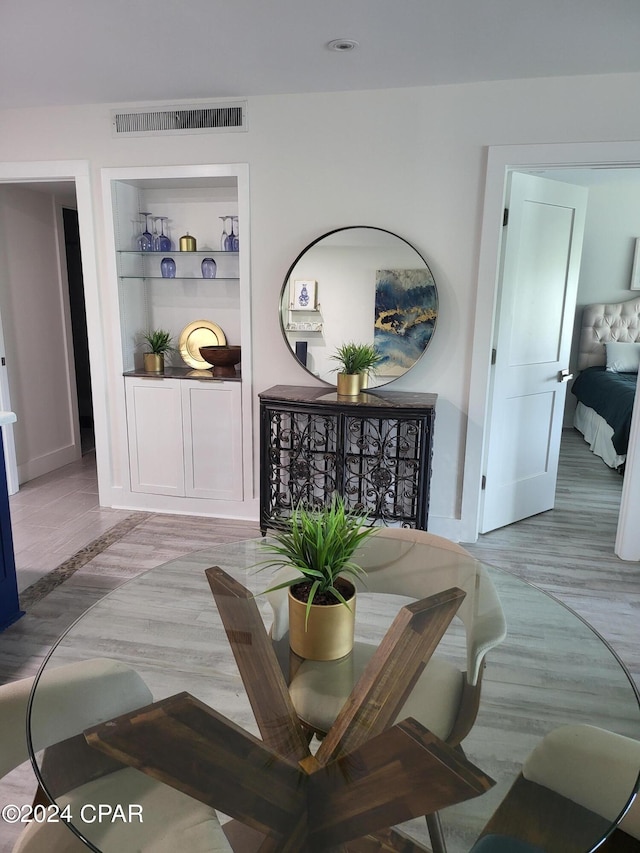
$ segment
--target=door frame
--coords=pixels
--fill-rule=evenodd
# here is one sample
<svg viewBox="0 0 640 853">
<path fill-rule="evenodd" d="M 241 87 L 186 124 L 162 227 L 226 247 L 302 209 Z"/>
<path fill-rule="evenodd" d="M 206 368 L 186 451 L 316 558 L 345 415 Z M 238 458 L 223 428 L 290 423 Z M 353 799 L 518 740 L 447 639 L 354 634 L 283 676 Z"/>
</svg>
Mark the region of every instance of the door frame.
<svg viewBox="0 0 640 853">
<path fill-rule="evenodd" d="M 491 352 L 497 303 L 499 266 L 502 238 L 502 220 L 509 172 L 579 168 L 640 168 L 640 142 L 626 142 L 537 144 L 530 145 L 492 146 L 487 148 L 485 193 L 481 228 L 475 317 L 461 511 L 462 541 L 476 541 L 479 531 L 483 462 L 488 431 Z M 623 488 L 615 552 L 624 559 L 640 560 L 640 531 L 625 521 L 636 515 L 628 501 L 635 501 L 634 509 L 640 511 L 640 497 Z M 629 448 L 627 464 L 635 468 L 635 456 L 640 454 L 640 450 L 633 441 Z M 632 435 L 638 435 L 632 424 Z"/>
<path fill-rule="evenodd" d="M 84 284 L 91 381 L 93 392 L 95 442 L 99 500 L 101 505 L 107 505 L 110 464 L 110 457 L 108 433 L 108 413 L 106 405 L 106 378 L 104 368 L 104 355 L 103 336 L 100 315 L 95 233 L 89 162 L 80 160 L 57 160 L 51 161 L 16 162 L 0 162 L 0 183 L 27 184 L 55 181 L 73 181 L 75 186 L 82 257 L 82 268 Z"/>
</svg>

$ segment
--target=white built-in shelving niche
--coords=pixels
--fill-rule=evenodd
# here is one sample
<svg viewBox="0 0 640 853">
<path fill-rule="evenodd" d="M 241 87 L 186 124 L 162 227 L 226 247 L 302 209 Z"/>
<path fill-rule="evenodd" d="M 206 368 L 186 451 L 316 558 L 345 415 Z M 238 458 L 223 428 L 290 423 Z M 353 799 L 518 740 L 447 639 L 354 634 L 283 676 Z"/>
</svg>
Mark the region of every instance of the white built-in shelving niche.
<svg viewBox="0 0 640 853">
<path fill-rule="evenodd" d="M 248 168 L 246 164 L 215 164 L 209 165 L 130 167 L 101 170 L 106 232 L 106 270 L 109 283 L 103 294 L 105 314 L 104 334 L 108 351 L 117 356 L 108 363 L 108 383 L 112 420 L 112 453 L 121 461 L 122 495 L 116 494 L 114 503 L 153 509 L 247 515 L 254 493 L 251 358 L 251 325 Z M 196 320 L 207 320 L 223 328 L 228 343 L 242 345 L 241 397 L 242 469 L 244 511 L 213 500 L 177 500 L 160 496 L 140 496 L 132 493 L 129 474 L 130 453 L 126 435 L 127 413 L 122 374 L 142 367 L 142 332 L 156 327 L 169 330 L 177 343 L 182 330 Z M 171 253 L 138 253 L 135 241 L 140 210 L 168 218 L 169 235 L 175 244 Z M 238 216 L 240 246 L 238 252 L 221 252 L 222 216 Z M 167 255 L 176 259 L 176 278 L 161 278 L 160 261 Z M 217 264 L 216 279 L 203 279 L 200 265 L 204 257 L 213 257 Z M 196 253 L 179 252 L 179 238 L 187 232 L 197 240 Z M 190 369 L 176 353 L 167 363 L 172 366 Z"/>
<path fill-rule="evenodd" d="M 238 186 L 236 177 L 209 178 L 204 186 L 194 186 L 192 181 L 149 179 L 112 182 L 113 215 L 122 341 L 123 368 L 128 371 L 141 365 L 141 333 L 146 329 L 161 328 L 169 330 L 177 341 L 182 329 L 196 320 L 208 320 L 223 328 L 229 344 L 242 344 L 240 252 L 221 252 L 222 216 L 237 216 L 242 241 L 242 224 L 238 212 Z M 171 252 L 137 252 L 136 245 L 139 211 L 149 211 L 154 216 L 167 216 L 168 232 L 174 245 Z M 160 266 L 162 257 L 173 256 L 177 268 L 175 278 L 162 278 Z M 213 257 L 217 265 L 216 279 L 202 278 L 201 263 L 205 257 Z M 196 239 L 197 252 L 179 252 L 179 238 L 188 233 Z M 175 366 L 184 366 L 178 354 L 172 361 Z"/>
</svg>

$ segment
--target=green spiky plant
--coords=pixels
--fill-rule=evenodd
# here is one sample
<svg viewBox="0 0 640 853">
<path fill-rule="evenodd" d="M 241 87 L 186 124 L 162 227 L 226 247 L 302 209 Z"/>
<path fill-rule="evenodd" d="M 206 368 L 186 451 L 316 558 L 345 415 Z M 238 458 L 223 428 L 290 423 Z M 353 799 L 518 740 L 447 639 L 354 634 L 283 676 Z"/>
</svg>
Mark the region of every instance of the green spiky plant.
<svg viewBox="0 0 640 853">
<path fill-rule="evenodd" d="M 374 345 L 366 344 L 358 344 L 354 342 L 348 342 L 337 348 L 331 358 L 339 363 L 341 367 L 335 368 L 340 372 L 348 374 L 360 374 L 367 373 L 375 368 L 382 358 L 380 354 Z"/>
<path fill-rule="evenodd" d="M 173 352 L 175 348 L 173 345 L 171 332 L 161 329 L 145 331 L 142 336 L 148 347 L 150 352 L 158 355 Z"/>
<path fill-rule="evenodd" d="M 291 587 L 306 581 L 311 584 L 306 604 L 305 629 L 314 599 L 322 593 L 326 593 L 350 609 L 349 605 L 336 585 L 337 576 L 364 577 L 366 571 L 352 560 L 353 554 L 360 544 L 375 532 L 375 528 L 363 526 L 367 523 L 367 517 L 347 509 L 342 498 L 334 494 L 329 506 L 317 509 L 309 509 L 300 504 L 295 507 L 281 530 L 276 530 L 272 535 L 273 542 L 266 543 L 262 548 L 273 555 L 273 559 L 261 564 L 261 568 L 291 566 L 299 572 L 301 577 L 297 576 L 270 588 L 266 592 Z"/>
</svg>

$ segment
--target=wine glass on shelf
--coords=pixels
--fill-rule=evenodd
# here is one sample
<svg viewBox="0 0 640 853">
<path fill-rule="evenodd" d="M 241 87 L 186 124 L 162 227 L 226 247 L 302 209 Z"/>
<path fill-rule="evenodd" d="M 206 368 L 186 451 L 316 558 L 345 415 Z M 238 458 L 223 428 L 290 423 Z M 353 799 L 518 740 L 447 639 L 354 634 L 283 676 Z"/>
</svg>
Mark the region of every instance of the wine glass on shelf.
<svg viewBox="0 0 640 853">
<path fill-rule="evenodd" d="M 233 251 L 234 241 L 235 236 L 233 228 L 233 223 L 234 217 L 232 216 L 226 217 L 231 220 L 231 231 L 227 236 L 225 242 L 225 251 Z"/>
<path fill-rule="evenodd" d="M 216 278 L 217 266 L 216 261 L 212 257 L 207 257 L 202 260 L 201 265 L 202 277 L 206 279 L 212 279 Z"/>
<path fill-rule="evenodd" d="M 152 219 L 152 243 L 153 251 L 160 251 L 159 242 L 159 236 L 157 228 L 157 224 L 159 217 L 155 216 Z"/>
<path fill-rule="evenodd" d="M 172 257 L 164 257 L 161 262 L 161 274 L 163 278 L 175 278 L 176 274 L 176 263 Z"/>
<path fill-rule="evenodd" d="M 140 248 L 139 243 L 142 232 L 142 221 L 140 215 L 131 220 L 132 229 L 133 237 L 131 249 L 135 250 L 139 250 Z"/>
<path fill-rule="evenodd" d="M 140 212 L 140 216 L 144 216 L 145 218 L 144 230 L 138 235 L 137 246 L 138 250 L 144 252 L 153 251 L 153 237 L 149 229 L 148 217 L 152 214 L 149 212 Z"/>
<path fill-rule="evenodd" d="M 157 238 L 158 246 L 158 251 L 166 252 L 172 250 L 172 244 L 171 240 L 167 234 L 165 234 L 164 222 L 169 218 L 165 216 L 161 216 L 157 217 L 160 221 L 160 233 Z"/>
<path fill-rule="evenodd" d="M 226 230 L 226 220 L 230 217 L 224 216 L 219 217 L 222 221 L 223 228 L 220 240 L 220 247 L 223 252 L 227 250 L 226 246 L 228 238 L 228 234 Z"/>
<path fill-rule="evenodd" d="M 233 246 L 232 250 L 235 252 L 239 251 L 239 235 L 238 216 L 232 216 L 232 233 L 233 237 L 232 242 Z"/>
</svg>

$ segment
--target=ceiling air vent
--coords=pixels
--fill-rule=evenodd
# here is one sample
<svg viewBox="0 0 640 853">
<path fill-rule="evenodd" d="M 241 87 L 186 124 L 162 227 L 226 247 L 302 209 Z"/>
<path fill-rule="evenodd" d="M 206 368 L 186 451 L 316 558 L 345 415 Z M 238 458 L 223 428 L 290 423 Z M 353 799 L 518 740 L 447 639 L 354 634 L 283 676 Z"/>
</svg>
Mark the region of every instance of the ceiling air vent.
<svg viewBox="0 0 640 853">
<path fill-rule="evenodd" d="M 246 131 L 246 102 L 227 102 L 219 104 L 203 104 L 186 106 L 166 107 L 161 110 L 150 110 L 146 108 L 126 110 L 116 110 L 112 112 L 112 127 L 115 137 L 128 136 L 179 134 L 228 131 Z"/>
</svg>

